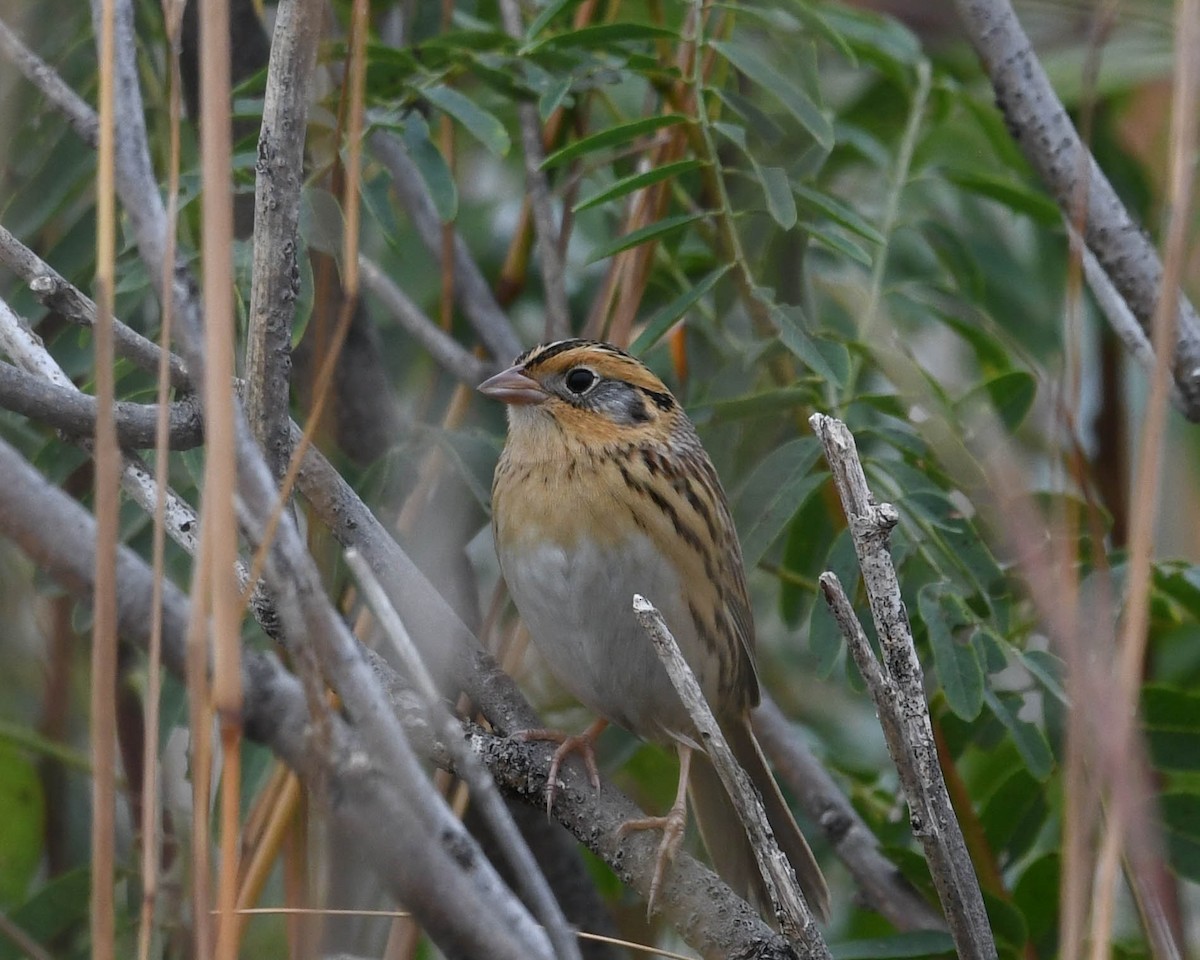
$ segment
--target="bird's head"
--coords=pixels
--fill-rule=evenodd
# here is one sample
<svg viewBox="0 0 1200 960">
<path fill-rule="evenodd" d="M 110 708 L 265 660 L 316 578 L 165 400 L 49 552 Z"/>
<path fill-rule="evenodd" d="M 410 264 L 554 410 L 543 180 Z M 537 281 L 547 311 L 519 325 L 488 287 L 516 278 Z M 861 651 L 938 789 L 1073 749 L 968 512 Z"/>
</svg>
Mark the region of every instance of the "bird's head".
<svg viewBox="0 0 1200 960">
<path fill-rule="evenodd" d="M 670 390 L 643 363 L 616 347 L 600 341 L 573 339 L 540 345 L 519 356 L 512 366 L 480 384 L 480 392 L 508 404 L 510 439 L 519 441 L 524 433 L 530 440 L 549 431 L 559 432 L 569 442 L 584 444 L 636 443 L 656 439 L 667 440 L 685 418 Z"/>
</svg>

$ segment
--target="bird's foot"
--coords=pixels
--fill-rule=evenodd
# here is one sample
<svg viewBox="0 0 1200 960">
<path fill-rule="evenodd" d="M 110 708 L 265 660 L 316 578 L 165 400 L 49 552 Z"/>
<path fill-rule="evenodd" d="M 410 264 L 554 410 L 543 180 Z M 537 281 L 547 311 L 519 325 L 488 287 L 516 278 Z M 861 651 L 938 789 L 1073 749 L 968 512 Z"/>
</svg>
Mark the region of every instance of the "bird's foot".
<svg viewBox="0 0 1200 960">
<path fill-rule="evenodd" d="M 686 829 L 686 806 L 677 802 L 664 816 L 654 816 L 630 820 L 622 824 L 618 830 L 618 836 L 624 836 L 634 831 L 649 830 L 662 830 L 662 838 L 659 846 L 647 901 L 647 918 L 654 912 L 658 895 L 663 883 L 668 865 L 672 862 L 681 844 Z"/>
<path fill-rule="evenodd" d="M 668 865 L 674 858 L 681 844 L 685 832 L 687 817 L 687 789 L 692 751 L 687 747 L 679 746 L 680 770 L 676 797 L 672 806 L 664 816 L 639 818 L 625 822 L 618 830 L 618 836 L 624 836 L 633 831 L 661 829 L 663 834 L 658 850 L 647 902 L 647 919 L 653 914 Z"/>
<path fill-rule="evenodd" d="M 513 736 L 524 741 L 545 741 L 559 744 L 553 755 L 548 773 L 546 793 L 546 810 L 549 817 L 558 788 L 558 774 L 563 761 L 572 753 L 580 754 L 588 774 L 589 781 L 594 789 L 599 790 L 600 781 L 594 746 L 596 741 L 609 723 L 602 719 L 594 722 L 582 734 L 568 734 L 557 730 L 538 728 L 518 732 Z"/>
</svg>

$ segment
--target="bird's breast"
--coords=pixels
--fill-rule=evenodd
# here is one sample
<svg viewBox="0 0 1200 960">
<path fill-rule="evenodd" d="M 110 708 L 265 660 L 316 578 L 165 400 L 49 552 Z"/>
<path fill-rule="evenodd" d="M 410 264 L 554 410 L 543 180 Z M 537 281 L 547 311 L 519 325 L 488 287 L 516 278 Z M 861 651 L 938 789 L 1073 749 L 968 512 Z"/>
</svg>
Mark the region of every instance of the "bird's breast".
<svg viewBox="0 0 1200 960">
<path fill-rule="evenodd" d="M 514 601 L 540 653 L 562 684 L 590 709 L 641 736 L 655 740 L 690 739 L 691 724 L 649 640 L 632 613 L 632 596 L 642 594 L 659 608 L 710 698 L 715 695 L 716 676 L 707 676 L 688 602 L 688 584 L 616 496 L 588 483 L 579 463 L 572 472 L 563 464 L 531 465 L 507 464 L 508 477 L 499 474 L 493 498 L 494 530 L 502 570 Z"/>
</svg>

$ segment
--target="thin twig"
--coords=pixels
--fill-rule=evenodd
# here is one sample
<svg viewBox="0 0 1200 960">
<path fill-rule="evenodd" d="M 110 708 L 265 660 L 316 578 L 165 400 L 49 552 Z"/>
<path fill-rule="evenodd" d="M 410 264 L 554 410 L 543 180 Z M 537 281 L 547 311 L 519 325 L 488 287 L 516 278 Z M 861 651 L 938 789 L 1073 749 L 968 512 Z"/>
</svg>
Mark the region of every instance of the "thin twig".
<svg viewBox="0 0 1200 960">
<path fill-rule="evenodd" d="M 397 321 L 430 355 L 440 366 L 464 384 L 474 387 L 488 374 L 490 367 L 466 349 L 428 317 L 378 265 L 364 255 L 358 257 L 359 268 L 364 286 L 383 302 L 384 307 L 395 317 Z"/>
<path fill-rule="evenodd" d="M 28 373 L 12 364 L 0 363 L 0 406 L 78 437 L 89 437 L 94 431 L 97 409 L 97 399 L 72 387 L 59 386 L 49 380 Z M 155 445 L 158 405 L 118 401 L 114 407 L 118 443 L 125 448 L 149 448 Z M 203 426 L 197 399 L 190 397 L 168 406 L 168 448 L 176 450 L 194 449 L 203 443 Z"/>
<path fill-rule="evenodd" d="M 876 504 L 867 484 L 851 433 L 842 421 L 817 413 L 809 419 L 823 446 L 846 514 L 883 653 L 882 664 L 877 661 L 837 578 L 831 573 L 822 574 L 820 582 L 824 596 L 840 626 L 876 706 L 888 747 L 908 800 L 913 834 L 920 839 L 959 956 L 968 960 L 992 960 L 997 954 L 977 879 L 939 767 L 923 685 L 923 676 L 888 547 L 889 535 L 899 516 L 891 504 Z"/>
<path fill-rule="evenodd" d="M 644 597 L 636 594 L 632 600 L 634 614 L 649 637 L 673 684 L 696 727 L 701 741 L 745 828 L 768 894 L 786 937 L 800 949 L 804 957 L 827 958 L 831 956 L 809 907 L 800 890 L 794 869 L 776 842 L 760 798 L 748 776 L 739 764 L 727 742 L 696 679 L 659 611 Z"/>
</svg>

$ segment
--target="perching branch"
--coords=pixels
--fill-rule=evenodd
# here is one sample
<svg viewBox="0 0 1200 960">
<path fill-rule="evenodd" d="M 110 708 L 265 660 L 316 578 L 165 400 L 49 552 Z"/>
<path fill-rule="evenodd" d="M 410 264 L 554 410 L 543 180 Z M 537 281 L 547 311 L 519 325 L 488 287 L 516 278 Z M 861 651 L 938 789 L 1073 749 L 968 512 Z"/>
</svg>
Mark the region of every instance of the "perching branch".
<svg viewBox="0 0 1200 960">
<path fill-rule="evenodd" d="M 1083 238 L 1149 338 L 1156 306 L 1162 294 L 1163 266 L 1143 228 L 1130 215 L 1078 135 L 1019 22 L 1009 0 L 955 0 L 959 15 L 995 90 L 997 104 L 1015 140 L 1069 220 L 1082 199 L 1084 207 Z M 1178 325 L 1172 366 L 1174 378 L 1183 399 L 1182 412 L 1193 421 L 1200 420 L 1200 319 L 1188 298 L 1173 289 L 1168 295 L 1179 297 Z"/>
<path fill-rule="evenodd" d="M 702 743 L 744 826 L 761 875 L 785 936 L 802 951 L 801 956 L 829 960 L 831 955 L 799 887 L 794 870 L 775 840 L 761 800 L 748 776 L 739 764 L 727 742 L 697 681 L 659 611 L 644 597 L 635 594 L 632 601 L 634 613 L 655 649 L 698 732 Z"/>
<path fill-rule="evenodd" d="M 891 504 L 877 504 L 870 493 L 851 433 L 842 421 L 817 413 L 809 421 L 823 445 L 849 525 L 882 651 L 882 662 L 877 660 L 849 601 L 835 575 L 826 571 L 820 578 L 823 595 L 839 625 L 874 701 L 888 748 L 907 798 L 913 834 L 920 839 L 959 957 L 968 960 L 993 960 L 997 953 L 977 879 L 939 767 L 924 690 L 922 672 L 887 543 L 899 515 Z"/>
<path fill-rule="evenodd" d="M 415 910 L 433 937 L 453 954 L 518 958 L 550 954 L 519 934 L 530 932 L 511 924 L 496 924 L 495 903 L 475 883 L 488 869 L 481 857 L 474 858 L 453 818 L 439 826 L 451 832 L 430 833 L 429 813 L 395 785 L 396 769 L 379 765 L 379 756 L 357 731 L 332 713 L 325 717 L 327 741 L 314 737 L 306 699 L 298 681 L 283 670 L 273 657 L 248 652 L 243 662 L 244 718 L 247 733 L 277 751 L 320 796 L 320 785 L 338 784 L 331 812 L 341 821 L 397 899 Z M 40 567 L 82 599 L 89 600 L 94 583 L 95 520 L 76 502 L 47 481 L 12 448 L 0 440 L 0 528 Z M 143 646 L 148 642 L 153 573 L 141 558 L 123 546 L 118 553 L 118 625 L 122 636 Z M 189 612 L 188 599 L 169 581 L 163 590 L 163 664 L 181 678 L 186 667 L 185 639 Z M 293 620 L 302 615 L 299 608 L 290 608 Z"/>
</svg>

